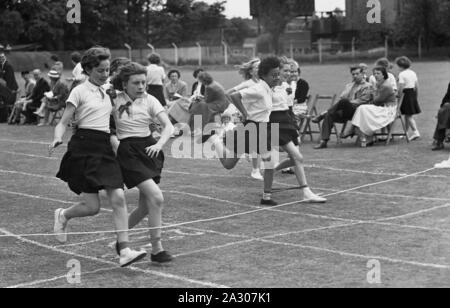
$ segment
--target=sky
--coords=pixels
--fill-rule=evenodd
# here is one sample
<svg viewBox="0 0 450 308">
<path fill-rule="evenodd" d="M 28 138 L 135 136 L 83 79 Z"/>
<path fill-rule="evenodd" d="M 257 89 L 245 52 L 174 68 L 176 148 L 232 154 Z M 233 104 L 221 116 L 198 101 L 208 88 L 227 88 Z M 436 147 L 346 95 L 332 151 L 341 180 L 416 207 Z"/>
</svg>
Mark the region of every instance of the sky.
<svg viewBox="0 0 450 308">
<path fill-rule="evenodd" d="M 250 17 L 249 6 L 249 0 L 227 0 L 226 7 L 225 15 L 230 18 L 235 17 L 239 17 L 246 18 Z M 345 0 L 316 0 L 316 11 L 329 11 L 334 10 L 337 6 L 344 10 L 345 4 Z M 217 2 L 217 0 L 201 0 L 208 3 L 212 3 Z"/>
</svg>

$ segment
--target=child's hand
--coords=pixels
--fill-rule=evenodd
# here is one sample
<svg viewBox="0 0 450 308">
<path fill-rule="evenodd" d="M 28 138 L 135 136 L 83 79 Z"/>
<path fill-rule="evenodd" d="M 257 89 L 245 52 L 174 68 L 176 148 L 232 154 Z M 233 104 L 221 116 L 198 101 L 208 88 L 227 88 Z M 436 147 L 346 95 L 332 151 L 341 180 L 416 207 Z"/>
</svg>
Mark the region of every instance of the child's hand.
<svg viewBox="0 0 450 308">
<path fill-rule="evenodd" d="M 49 146 L 48 150 L 49 152 L 49 157 L 51 157 L 57 147 L 63 144 L 64 143 L 60 140 L 54 140 Z"/>
</svg>

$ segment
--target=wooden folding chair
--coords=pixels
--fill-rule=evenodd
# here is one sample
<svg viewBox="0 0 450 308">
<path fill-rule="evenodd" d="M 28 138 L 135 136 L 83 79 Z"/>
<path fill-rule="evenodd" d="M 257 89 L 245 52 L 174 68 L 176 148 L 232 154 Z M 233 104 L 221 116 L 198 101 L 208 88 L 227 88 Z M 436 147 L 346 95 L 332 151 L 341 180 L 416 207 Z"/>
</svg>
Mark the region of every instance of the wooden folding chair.
<svg viewBox="0 0 450 308">
<path fill-rule="evenodd" d="M 315 117 L 319 116 L 318 105 L 319 101 L 330 100 L 330 105 L 327 109 L 335 104 L 337 95 L 330 96 L 328 95 L 316 95 L 314 100 L 308 109 L 308 113 L 305 117 L 304 126 L 301 132 L 301 141 L 303 142 L 305 136 L 308 134 L 313 142 L 314 140 L 313 134 L 322 134 L 322 129 L 320 123 L 316 125 L 318 125 L 318 131 L 314 131 L 311 126 L 311 120 Z M 334 129 L 338 132 L 336 126 Z M 336 133 L 337 134 L 340 141 L 340 136 Z"/>
<path fill-rule="evenodd" d="M 51 111 L 50 115 L 49 116 L 51 119 L 49 123 L 51 124 L 49 125 L 54 125 L 58 123 L 56 121 L 62 120 L 61 119 L 64 113 L 65 108 L 61 108 L 61 109 L 55 111 Z"/>
<path fill-rule="evenodd" d="M 407 130 L 405 122 L 401 113 L 401 109 L 403 100 L 403 94 L 402 94 L 398 101 L 397 112 L 395 120 L 387 127 L 388 133 L 387 137 L 386 146 L 388 146 L 392 140 L 396 137 L 404 137 L 406 140 L 408 144 L 410 141 L 408 137 Z M 403 133 L 394 133 L 394 131 L 395 125 L 398 120 L 400 120 L 403 129 Z"/>
</svg>

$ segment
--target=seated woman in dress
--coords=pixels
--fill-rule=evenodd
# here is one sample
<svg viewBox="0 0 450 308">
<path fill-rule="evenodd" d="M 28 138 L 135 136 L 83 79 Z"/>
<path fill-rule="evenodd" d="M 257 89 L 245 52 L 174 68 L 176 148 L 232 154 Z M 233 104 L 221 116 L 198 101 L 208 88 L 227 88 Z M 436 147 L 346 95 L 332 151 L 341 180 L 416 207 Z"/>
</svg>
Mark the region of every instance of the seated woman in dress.
<svg viewBox="0 0 450 308">
<path fill-rule="evenodd" d="M 188 86 L 184 81 L 180 80 L 182 74 L 177 70 L 172 70 L 168 74 L 170 81 L 164 85 L 164 95 L 169 109 L 168 111 L 169 117 L 173 125 L 179 123 L 183 124 L 188 124 L 191 116 L 189 112 L 189 107 L 191 103 L 188 97 Z M 175 136 L 180 134 L 178 127 L 176 127 Z"/>
<path fill-rule="evenodd" d="M 183 81 L 181 79 L 181 73 L 177 70 L 173 70 L 169 72 L 168 76 L 170 81 L 165 85 L 164 92 L 166 100 L 167 101 L 169 106 L 180 99 L 182 97 L 188 98 L 188 91 L 187 84 Z"/>
<path fill-rule="evenodd" d="M 389 76 L 386 68 L 379 66 L 380 67 L 375 67 L 373 71 L 376 82 L 375 88 L 373 94 L 373 100 L 371 105 L 363 105 L 358 108 L 352 120 L 353 127 L 356 127 L 360 136 L 362 147 L 373 145 L 373 141 L 371 139 L 368 144 L 367 140 L 372 138 L 375 132 L 386 127 L 390 124 L 394 122 L 397 112 L 397 102 L 396 93 L 389 81 Z"/>
</svg>

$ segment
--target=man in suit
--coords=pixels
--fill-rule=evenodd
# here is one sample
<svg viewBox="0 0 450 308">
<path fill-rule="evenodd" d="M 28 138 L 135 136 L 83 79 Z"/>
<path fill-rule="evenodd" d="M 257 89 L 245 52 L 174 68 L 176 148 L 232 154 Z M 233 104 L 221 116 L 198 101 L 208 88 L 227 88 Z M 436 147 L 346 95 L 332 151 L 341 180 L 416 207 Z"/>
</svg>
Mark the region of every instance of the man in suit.
<svg viewBox="0 0 450 308">
<path fill-rule="evenodd" d="M 449 84 L 447 92 L 442 101 L 439 112 L 437 117 L 438 121 L 436 129 L 434 135 L 434 141 L 432 151 L 439 151 L 444 149 L 444 141 L 446 137 L 446 130 L 450 128 L 450 84 Z"/>
<path fill-rule="evenodd" d="M 12 66 L 8 61 L 3 51 L 0 51 L 0 79 L 2 79 L 6 81 L 6 85 L 12 92 L 16 93 L 18 89 L 18 85 L 15 76 L 14 72 L 14 68 Z"/>
<path fill-rule="evenodd" d="M 42 73 L 39 69 L 33 70 L 33 74 L 36 84 L 30 97 L 26 98 L 23 102 L 22 112 L 26 118 L 25 124 L 37 123 L 37 116 L 33 113 L 41 106 L 41 102 L 44 97 L 45 93 L 51 91 L 50 86 L 47 81 L 43 78 Z"/>
<path fill-rule="evenodd" d="M 340 101 L 329 109 L 329 110 L 312 120 L 313 123 L 319 123 L 323 121 L 322 130 L 321 143 L 314 149 L 323 149 L 327 148 L 328 141 L 329 141 L 334 123 L 345 123 L 352 120 L 358 107 L 362 105 L 367 104 L 371 101 L 372 91 L 371 85 L 364 79 L 364 74 L 363 69 L 359 66 L 353 66 L 350 70 L 353 77 L 353 82 L 347 85 L 340 97 Z"/>
<path fill-rule="evenodd" d="M 206 89 L 205 85 L 200 82 L 198 78 L 199 75 L 204 72 L 204 70 L 200 68 L 194 71 L 193 76 L 196 80 L 196 82 L 194 82 L 192 89 L 192 95 L 200 96 L 200 95 L 204 96 L 205 94 Z"/>
<path fill-rule="evenodd" d="M 13 105 L 15 100 L 15 96 L 17 95 L 18 85 L 15 78 L 13 66 L 8 62 L 4 52 L 0 50 L 0 82 L 1 86 L 0 91 L 0 123 L 3 123 L 7 121 L 8 113 L 8 108 Z"/>
</svg>

